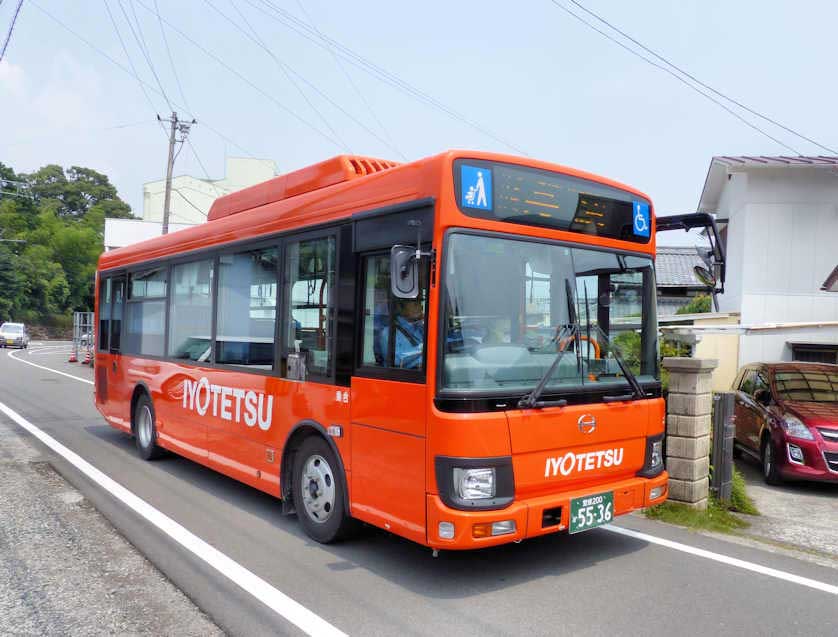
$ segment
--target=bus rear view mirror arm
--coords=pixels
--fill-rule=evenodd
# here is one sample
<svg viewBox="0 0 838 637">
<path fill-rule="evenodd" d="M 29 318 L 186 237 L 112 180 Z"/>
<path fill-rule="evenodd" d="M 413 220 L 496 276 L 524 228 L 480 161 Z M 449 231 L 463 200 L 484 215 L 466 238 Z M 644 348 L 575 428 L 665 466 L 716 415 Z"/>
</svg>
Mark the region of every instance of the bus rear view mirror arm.
<svg viewBox="0 0 838 637">
<path fill-rule="evenodd" d="M 658 217 L 656 221 L 656 232 L 668 231 L 680 229 L 687 231 L 697 228 L 703 228 L 711 248 L 707 251 L 698 247 L 699 255 L 707 267 L 702 269 L 701 281 L 712 288 L 712 295 L 724 293 L 724 288 L 726 269 L 726 261 L 724 247 L 721 241 L 715 219 L 711 214 L 704 212 L 691 213 Z M 709 276 L 704 276 L 705 271 Z"/>
<path fill-rule="evenodd" d="M 397 298 L 414 299 L 418 297 L 419 291 L 419 266 L 422 257 L 433 257 L 433 251 L 421 251 L 421 220 L 409 220 L 408 225 L 417 228 L 417 242 L 415 247 L 403 245 L 395 245 L 391 248 L 390 263 L 391 286 L 393 295 Z"/>
</svg>

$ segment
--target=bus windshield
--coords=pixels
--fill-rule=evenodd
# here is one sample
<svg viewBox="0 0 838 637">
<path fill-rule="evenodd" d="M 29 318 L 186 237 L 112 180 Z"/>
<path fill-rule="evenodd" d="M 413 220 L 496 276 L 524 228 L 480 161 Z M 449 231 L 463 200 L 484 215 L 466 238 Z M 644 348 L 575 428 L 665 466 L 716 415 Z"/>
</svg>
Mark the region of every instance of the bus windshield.
<svg viewBox="0 0 838 637">
<path fill-rule="evenodd" d="M 462 233 L 450 235 L 444 271 L 445 321 L 441 390 L 446 393 L 514 393 L 531 390 L 549 370 L 557 355 L 564 352 L 545 389 L 549 393 L 571 393 L 579 388 L 630 391 L 630 384 L 621 367 L 622 362 L 641 384 L 659 381 L 653 259 L 645 256 L 527 240 Z"/>
</svg>

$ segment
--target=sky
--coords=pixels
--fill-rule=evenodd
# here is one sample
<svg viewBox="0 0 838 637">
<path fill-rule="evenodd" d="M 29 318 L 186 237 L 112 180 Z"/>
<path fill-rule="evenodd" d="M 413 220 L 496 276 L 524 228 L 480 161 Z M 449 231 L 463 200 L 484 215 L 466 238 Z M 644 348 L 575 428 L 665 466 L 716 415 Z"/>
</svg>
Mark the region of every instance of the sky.
<svg viewBox="0 0 838 637">
<path fill-rule="evenodd" d="M 142 184 L 165 177 L 167 138 L 155 119 L 177 109 L 179 116 L 198 120 L 176 162 L 175 173 L 222 178 L 225 156 L 272 158 L 282 173 L 346 152 L 398 160 L 420 159 L 453 147 L 522 154 L 600 174 L 636 187 L 651 197 L 659 215 L 694 211 L 713 155 L 829 154 L 821 148 L 748 115 L 748 119 L 794 151 L 754 130 L 658 68 L 651 66 L 558 8 L 568 6 L 604 31 L 608 29 L 567 0 L 402 2 L 367 0 L 349 3 L 320 0 L 159 0 L 160 21 L 153 0 L 25 1 L 0 70 L 0 161 L 23 173 L 51 163 L 91 167 L 107 174 L 138 216 L 142 210 Z M 827 0 L 653 1 L 581 0 L 582 4 L 712 87 L 828 147 L 838 148 L 835 113 L 838 85 L 834 80 L 834 26 L 838 21 L 838 3 Z M 0 1 L 0 38 L 5 36 L 17 1 Z M 338 42 L 356 57 L 346 61 L 319 36 Z M 400 90 L 395 84 L 407 84 L 439 106 Z M 392 84 L 367 71 L 370 65 L 387 72 Z M 129 53 L 122 49 L 111 15 Z M 44 10 L 75 32 L 76 36 L 47 15 Z M 131 74 L 132 64 L 146 88 Z"/>
</svg>

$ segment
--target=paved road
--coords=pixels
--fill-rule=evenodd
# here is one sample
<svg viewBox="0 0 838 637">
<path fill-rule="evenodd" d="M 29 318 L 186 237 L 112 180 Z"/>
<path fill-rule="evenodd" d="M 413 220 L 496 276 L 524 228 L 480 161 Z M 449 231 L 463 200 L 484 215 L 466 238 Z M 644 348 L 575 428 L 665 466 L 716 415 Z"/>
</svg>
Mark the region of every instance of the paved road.
<svg viewBox="0 0 838 637">
<path fill-rule="evenodd" d="M 137 458 L 131 439 L 107 427 L 92 405 L 91 385 L 13 360 L 0 351 L 0 403 L 7 405 L 142 499 L 337 628 L 351 635 L 642 634 L 646 635 L 773 634 L 835 635 L 838 621 L 838 571 L 630 516 L 620 520 L 620 526 L 699 549 L 698 555 L 601 529 L 573 536 L 557 535 L 480 552 L 444 553 L 434 560 L 429 550 L 373 529 L 351 542 L 325 547 L 312 542 L 301 533 L 294 518 L 281 517 L 277 500 L 176 456 L 147 464 Z M 300 630 L 190 553 L 81 474 L 62 458 L 54 457 L 55 467 L 80 489 L 117 528 L 224 629 L 233 634 L 298 634 Z M 91 370 L 64 362 L 64 354 L 35 349 L 19 358 L 89 379 Z M 725 558 L 743 560 L 790 574 L 792 581 L 747 570 Z M 794 581 L 795 576 L 827 584 L 829 590 L 817 590 Z"/>
<path fill-rule="evenodd" d="M 801 547 L 825 558 L 838 561 L 838 483 L 787 482 L 778 486 L 769 486 L 764 482 L 760 464 L 744 456 L 735 462 L 745 478 L 749 493 L 762 515 L 749 520 L 752 525 L 747 534 L 779 543 Z"/>
</svg>

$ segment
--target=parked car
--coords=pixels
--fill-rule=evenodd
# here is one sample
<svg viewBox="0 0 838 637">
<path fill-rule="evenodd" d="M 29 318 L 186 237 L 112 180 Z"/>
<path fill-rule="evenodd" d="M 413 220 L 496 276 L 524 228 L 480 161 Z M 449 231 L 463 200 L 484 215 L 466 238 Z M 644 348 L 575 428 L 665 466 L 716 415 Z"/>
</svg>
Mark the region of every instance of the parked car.
<svg viewBox="0 0 838 637">
<path fill-rule="evenodd" d="M 765 482 L 776 485 L 784 480 L 809 480 L 838 482 L 838 365 L 800 362 L 758 363 L 749 365 L 740 370 L 732 388 L 736 391 L 735 422 L 736 431 L 734 445 L 735 452 L 747 454 L 761 461 Z"/>
<path fill-rule="evenodd" d="M 28 348 L 30 338 L 27 329 L 23 323 L 18 323 L 4 322 L 0 327 L 0 347 L 11 347 Z"/>
</svg>

